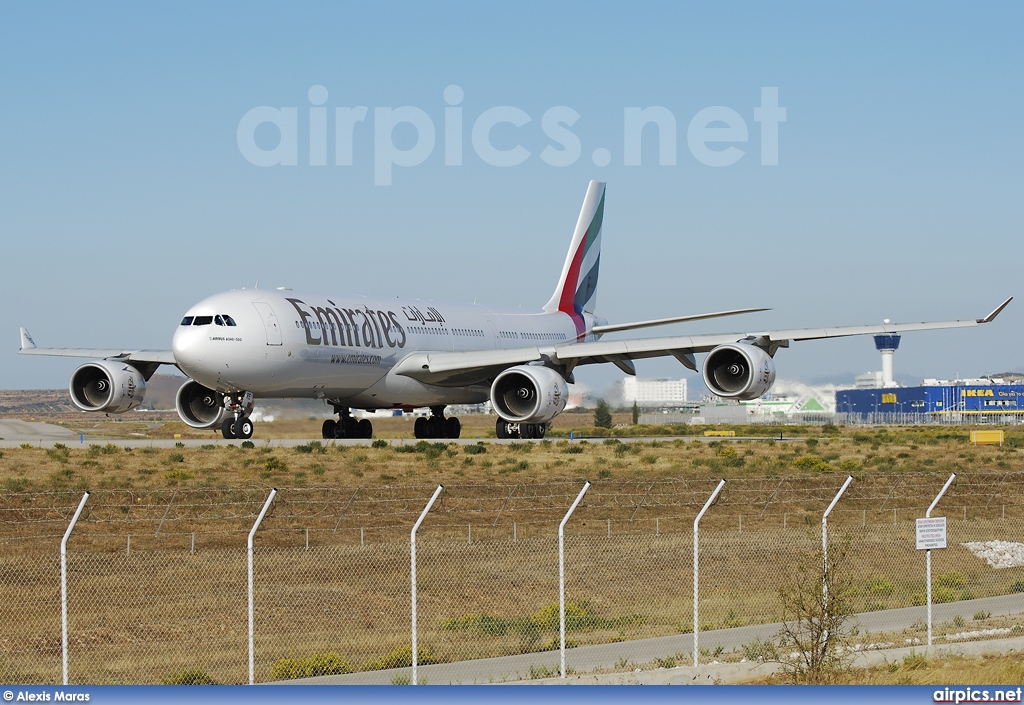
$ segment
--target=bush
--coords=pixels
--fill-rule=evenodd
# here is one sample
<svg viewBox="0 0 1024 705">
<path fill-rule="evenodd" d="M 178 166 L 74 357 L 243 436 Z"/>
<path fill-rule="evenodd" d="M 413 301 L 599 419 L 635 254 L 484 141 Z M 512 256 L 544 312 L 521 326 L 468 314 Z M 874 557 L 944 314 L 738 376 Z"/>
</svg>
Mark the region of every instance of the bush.
<svg viewBox="0 0 1024 705">
<path fill-rule="evenodd" d="M 372 442 L 371 446 L 374 448 L 386 448 L 390 446 L 387 440 L 381 439 L 377 439 Z"/>
<path fill-rule="evenodd" d="M 255 443 L 250 440 L 246 440 L 241 443 L 241 447 L 245 449 L 250 449 L 255 448 Z"/>
<path fill-rule="evenodd" d="M 863 592 L 867 595 L 878 596 L 883 596 L 887 597 L 892 595 L 895 590 L 895 586 L 889 579 L 882 577 L 874 577 L 865 581 Z"/>
<path fill-rule="evenodd" d="M 833 468 L 830 464 L 821 458 L 816 456 L 805 456 L 795 459 L 791 464 L 798 469 L 818 472 L 822 473 L 831 472 Z"/>
<path fill-rule="evenodd" d="M 337 653 L 332 651 L 303 657 L 279 659 L 271 668 L 270 676 L 274 680 L 286 680 L 328 675 L 347 674 L 353 672 L 352 666 Z"/>
<path fill-rule="evenodd" d="M 208 675 L 204 669 L 198 668 L 196 669 L 187 669 L 169 674 L 169 675 L 161 678 L 161 683 L 165 685 L 216 685 L 217 683 Z"/>
<path fill-rule="evenodd" d="M 184 462 L 185 458 L 183 454 L 179 453 L 171 453 L 168 457 L 168 463 L 179 463 Z"/>
<path fill-rule="evenodd" d="M 411 645 L 405 645 L 396 648 L 385 656 L 369 661 L 363 665 L 363 670 L 369 671 L 408 667 L 412 665 L 412 650 Z M 431 664 L 440 662 L 427 647 L 417 647 L 417 664 L 422 665 Z"/>
<path fill-rule="evenodd" d="M 264 466 L 267 471 L 280 471 L 282 472 L 287 471 L 288 467 L 286 463 L 274 456 L 271 456 L 265 461 Z"/>
<path fill-rule="evenodd" d="M 935 586 L 939 588 L 957 589 L 965 586 L 967 582 L 967 576 L 958 571 L 954 570 L 949 572 L 938 574 L 935 578 Z"/>
<path fill-rule="evenodd" d="M 1011 584 L 1009 589 L 1011 593 L 1019 593 L 1024 592 L 1024 580 L 1018 580 Z"/>
<path fill-rule="evenodd" d="M 482 442 L 478 442 L 476 445 L 468 445 L 463 448 L 463 452 L 468 455 L 473 455 L 486 453 L 486 447 Z"/>
<path fill-rule="evenodd" d="M 319 441 L 311 441 L 307 444 L 302 444 L 295 446 L 297 452 L 306 454 L 313 453 L 324 454 L 327 450 L 325 446 Z"/>
</svg>

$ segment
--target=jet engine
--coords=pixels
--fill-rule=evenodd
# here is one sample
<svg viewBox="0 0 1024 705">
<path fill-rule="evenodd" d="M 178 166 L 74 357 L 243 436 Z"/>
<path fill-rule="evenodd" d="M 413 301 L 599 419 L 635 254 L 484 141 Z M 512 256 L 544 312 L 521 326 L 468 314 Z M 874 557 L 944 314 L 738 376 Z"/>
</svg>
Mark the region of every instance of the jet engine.
<svg viewBox="0 0 1024 705">
<path fill-rule="evenodd" d="M 144 375 L 137 369 L 126 363 L 107 360 L 85 363 L 74 371 L 71 377 L 69 391 L 73 403 L 80 409 L 93 412 L 122 413 L 137 407 L 144 399 L 146 384 Z"/>
<path fill-rule="evenodd" d="M 176 407 L 179 417 L 190 427 L 202 429 L 219 427 L 228 414 L 223 404 L 223 394 L 210 389 L 193 380 L 189 380 L 180 387 L 176 396 Z"/>
<path fill-rule="evenodd" d="M 773 361 L 770 355 L 760 348 L 749 344 L 739 342 L 718 346 L 709 352 L 703 365 L 703 378 L 709 390 L 720 397 L 747 400 L 756 399 L 768 392 L 774 383 L 776 375 Z"/>
<path fill-rule="evenodd" d="M 522 365 L 509 368 L 500 374 L 493 382 L 490 393 L 491 403 L 497 414 L 507 421 L 515 423 L 543 423 L 549 421 L 565 409 L 568 397 L 568 391 L 566 381 L 557 371 L 541 366 Z"/>
</svg>

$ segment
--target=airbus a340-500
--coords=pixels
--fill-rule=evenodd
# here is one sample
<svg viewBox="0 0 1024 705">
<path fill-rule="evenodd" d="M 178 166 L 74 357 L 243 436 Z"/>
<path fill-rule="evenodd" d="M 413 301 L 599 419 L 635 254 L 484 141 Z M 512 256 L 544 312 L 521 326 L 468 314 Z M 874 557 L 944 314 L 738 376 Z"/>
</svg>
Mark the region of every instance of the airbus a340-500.
<svg viewBox="0 0 1024 705">
<path fill-rule="evenodd" d="M 541 438 L 549 422 L 567 407 L 567 386 L 577 365 L 611 362 L 627 374 L 636 374 L 632 360 L 669 355 L 696 371 L 695 353 L 707 353 L 702 372 L 707 388 L 720 397 L 750 401 L 767 393 L 775 382 L 774 354 L 792 341 L 970 326 L 992 321 L 1010 299 L 982 319 L 615 340 L 600 339 L 608 333 L 766 310 L 746 309 L 612 325 L 595 314 L 606 184 L 591 181 L 558 283 L 547 305 L 535 312 L 469 305 L 296 292 L 289 289 L 236 290 L 210 296 L 191 307 L 179 322 L 169 351 L 38 348 L 25 328 L 21 329 L 21 353 L 94 358 L 72 373 L 68 391 L 75 406 L 89 412 L 124 413 L 143 402 L 147 381 L 160 365 L 174 365 L 190 378 L 177 392 L 176 408 L 183 422 L 197 429 L 220 429 L 225 438 L 251 438 L 253 402 L 258 398 L 313 398 L 327 401 L 339 418 L 323 422 L 323 438 L 370 438 L 371 421 L 354 419 L 350 410 L 431 408 L 431 416 L 415 419 L 416 438 L 459 438 L 461 426 L 457 418 L 443 416 L 447 405 L 492 402 L 499 438 Z"/>
</svg>

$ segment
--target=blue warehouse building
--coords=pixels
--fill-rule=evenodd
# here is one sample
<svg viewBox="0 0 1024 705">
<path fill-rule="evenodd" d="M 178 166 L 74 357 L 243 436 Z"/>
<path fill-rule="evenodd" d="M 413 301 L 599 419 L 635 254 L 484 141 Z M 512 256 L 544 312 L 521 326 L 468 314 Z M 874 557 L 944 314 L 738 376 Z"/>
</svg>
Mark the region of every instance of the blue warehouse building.
<svg viewBox="0 0 1024 705">
<path fill-rule="evenodd" d="M 991 417 L 992 422 L 1005 421 L 999 417 L 1016 417 L 1024 412 L 1024 384 L 947 384 L 930 386 L 840 390 L 836 392 L 836 413 L 856 415 L 864 419 L 885 419 L 895 415 L 924 414 L 934 417 L 957 415 L 980 417 Z"/>
</svg>

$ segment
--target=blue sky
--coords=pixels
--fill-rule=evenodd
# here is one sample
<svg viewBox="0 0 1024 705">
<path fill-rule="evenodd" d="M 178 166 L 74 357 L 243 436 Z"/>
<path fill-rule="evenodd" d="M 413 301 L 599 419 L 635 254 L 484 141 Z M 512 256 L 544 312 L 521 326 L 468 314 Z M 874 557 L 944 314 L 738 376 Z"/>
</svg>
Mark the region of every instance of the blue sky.
<svg viewBox="0 0 1024 705">
<path fill-rule="evenodd" d="M 252 285 L 531 307 L 543 305 L 554 286 L 589 179 L 608 181 L 598 312 L 615 322 L 751 306 L 771 306 L 773 311 L 731 321 L 662 329 L 671 333 L 979 317 L 1017 290 L 1024 224 L 1024 50 L 1019 39 L 1024 9 L 1019 3 L 698 4 L 694 3 L 391 3 L 371 4 L 0 4 L 0 225 L 5 263 L 0 324 L 9 342 L 0 353 L 0 388 L 63 387 L 76 362 L 17 356 L 17 327 L 27 325 L 41 346 L 167 348 L 182 311 L 213 292 Z M 896 360 L 897 372 L 948 378 L 1024 368 L 1024 299 L 984 329 L 907 334 Z M 880 366 L 870 339 L 796 344 L 776 357 L 780 377 L 807 379 L 863 372 Z M 297 110 L 297 165 L 255 166 L 239 149 L 239 123 L 260 105 Z M 423 135 L 401 124 L 382 143 L 377 134 L 378 110 L 418 108 L 436 129 L 436 143 L 419 165 L 393 168 L 391 185 L 378 185 L 375 160 L 389 148 L 412 149 Z M 748 139 L 707 145 L 743 151 L 732 166 L 707 166 L 686 141 L 691 120 L 715 105 L 741 118 Z M 656 128 L 644 130 L 640 166 L 625 165 L 625 110 L 662 107 L 676 120 L 675 164 L 660 164 Z M 497 124 L 489 134 L 495 150 L 523 147 L 530 155 L 517 166 L 492 166 L 474 150 L 471 131 L 478 118 L 500 105 L 516 108 L 530 118 L 525 125 Z M 581 155 L 566 166 L 551 166 L 540 157 L 545 147 L 562 148 L 543 127 L 543 115 L 560 105 L 580 115 L 567 129 L 579 142 Z M 776 89 L 787 119 L 779 125 L 778 165 L 761 164 L 762 133 L 754 118 L 765 87 Z M 446 87 L 462 89 L 462 165 L 445 166 Z M 327 165 L 310 165 L 310 88 L 326 89 Z M 352 132 L 352 165 L 335 164 L 335 109 L 359 106 L 369 111 Z M 640 362 L 643 376 L 683 376 L 678 362 Z M 615 369 L 580 373 L 580 380 L 598 390 L 622 375 Z M 277 129 L 263 124 L 252 138 L 265 151 L 276 145 Z M 596 149 L 608 150 L 608 165 L 595 165 Z"/>
</svg>

